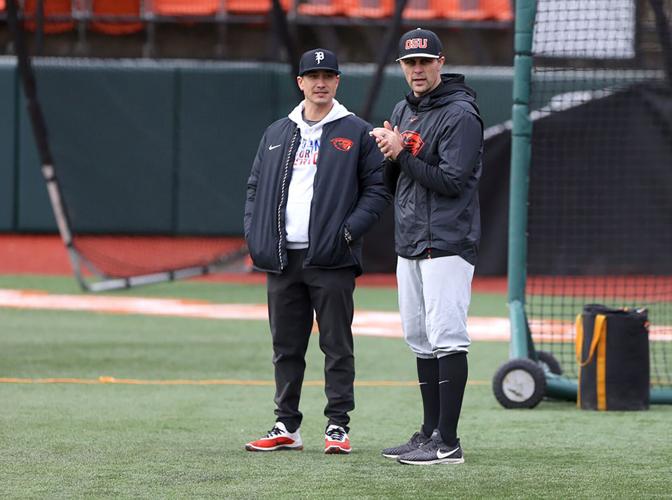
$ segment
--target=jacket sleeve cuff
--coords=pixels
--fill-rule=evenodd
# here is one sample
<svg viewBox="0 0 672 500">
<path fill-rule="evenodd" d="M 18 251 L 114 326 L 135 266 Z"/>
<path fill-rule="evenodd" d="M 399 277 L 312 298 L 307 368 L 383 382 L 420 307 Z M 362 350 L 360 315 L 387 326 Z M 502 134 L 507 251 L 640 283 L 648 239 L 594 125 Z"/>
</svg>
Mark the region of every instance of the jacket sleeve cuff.
<svg viewBox="0 0 672 500">
<path fill-rule="evenodd" d="M 407 158 L 410 154 L 412 156 L 410 152 L 406 149 L 404 148 L 398 155 L 396 159 L 397 160 L 391 160 L 393 161 L 400 164 L 401 165 Z"/>
</svg>

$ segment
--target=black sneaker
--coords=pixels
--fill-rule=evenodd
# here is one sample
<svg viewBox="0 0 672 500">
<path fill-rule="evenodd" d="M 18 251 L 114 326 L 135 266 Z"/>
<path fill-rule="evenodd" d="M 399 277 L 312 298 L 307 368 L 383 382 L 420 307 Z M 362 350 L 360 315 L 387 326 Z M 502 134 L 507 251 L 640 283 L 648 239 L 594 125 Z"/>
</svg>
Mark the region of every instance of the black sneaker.
<svg viewBox="0 0 672 500">
<path fill-rule="evenodd" d="M 382 450 L 382 455 L 387 458 L 395 459 L 404 454 L 418 449 L 422 445 L 431 440 L 431 437 L 424 434 L 421 429 L 420 431 L 413 434 L 409 441 L 404 444 L 394 447 L 387 448 Z"/>
<path fill-rule="evenodd" d="M 436 429 L 432 435 L 430 440 L 416 449 L 398 457 L 397 461 L 403 464 L 420 465 L 445 464 L 457 464 L 464 463 L 464 459 L 462 449 L 458 438 L 456 445 L 452 446 L 447 446 L 442 440 L 439 433 Z"/>
</svg>

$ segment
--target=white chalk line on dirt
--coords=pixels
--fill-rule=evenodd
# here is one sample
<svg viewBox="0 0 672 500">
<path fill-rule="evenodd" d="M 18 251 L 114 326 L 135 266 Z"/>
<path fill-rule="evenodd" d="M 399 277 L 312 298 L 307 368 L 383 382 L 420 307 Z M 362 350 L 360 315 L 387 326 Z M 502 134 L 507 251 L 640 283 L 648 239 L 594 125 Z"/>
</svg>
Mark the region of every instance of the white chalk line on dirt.
<svg viewBox="0 0 672 500">
<path fill-rule="evenodd" d="M 267 306 L 259 304 L 219 304 L 196 300 L 95 295 L 60 295 L 31 290 L 0 289 L 0 307 L 22 309 L 80 311 L 117 314 L 132 314 L 169 317 L 234 320 L 267 320 Z M 401 321 L 398 312 L 355 310 L 353 322 L 353 334 L 364 336 L 389 337 L 402 337 Z M 510 323 L 507 318 L 491 317 L 476 317 L 470 316 L 468 320 L 467 328 L 471 339 L 481 341 L 508 341 L 510 337 Z M 574 342 L 574 322 L 554 320 L 529 320 L 534 333 L 535 341 Z M 672 341 L 671 327 L 664 325 L 650 327 L 650 339 L 657 341 Z"/>
<path fill-rule="evenodd" d="M 240 320 L 267 320 L 267 305 L 251 304 L 217 304 L 201 301 L 177 299 L 107 296 L 61 295 L 25 290 L 0 289 L 0 307 L 23 309 L 80 311 L 119 314 L 135 314 L 155 316 L 193 318 Z M 355 310 L 352 332 L 356 335 L 386 337 L 401 337 L 402 333 L 399 312 L 390 312 Z M 508 341 L 509 337 L 509 320 L 505 318 L 472 317 L 468 318 L 468 330 L 471 337 L 475 340 Z"/>
</svg>

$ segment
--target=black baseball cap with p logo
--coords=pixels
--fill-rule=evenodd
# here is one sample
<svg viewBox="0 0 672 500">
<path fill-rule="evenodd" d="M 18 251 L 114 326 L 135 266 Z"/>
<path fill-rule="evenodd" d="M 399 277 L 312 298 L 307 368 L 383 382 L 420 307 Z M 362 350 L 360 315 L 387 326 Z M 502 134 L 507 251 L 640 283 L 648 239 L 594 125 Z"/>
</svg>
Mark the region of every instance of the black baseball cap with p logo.
<svg viewBox="0 0 672 500">
<path fill-rule="evenodd" d="M 432 31 L 419 28 L 406 32 L 399 41 L 399 48 L 397 61 L 413 57 L 432 58 L 439 59 L 442 55 L 442 45 L 437 35 Z"/>
<path fill-rule="evenodd" d="M 327 49 L 317 48 L 305 52 L 301 57 L 299 67 L 299 76 L 303 76 L 306 72 L 322 70 L 333 72 L 337 74 L 341 73 L 338 66 L 338 62 L 335 54 Z"/>
</svg>

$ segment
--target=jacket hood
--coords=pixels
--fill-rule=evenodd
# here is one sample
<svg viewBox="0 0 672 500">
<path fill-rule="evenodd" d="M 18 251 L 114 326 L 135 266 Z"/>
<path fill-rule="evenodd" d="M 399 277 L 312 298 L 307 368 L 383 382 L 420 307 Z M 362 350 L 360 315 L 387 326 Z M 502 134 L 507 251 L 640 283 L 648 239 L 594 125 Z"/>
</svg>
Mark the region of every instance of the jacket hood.
<svg viewBox="0 0 672 500">
<path fill-rule="evenodd" d="M 348 111 L 346 107 L 338 102 L 336 99 L 333 99 L 333 107 L 329 112 L 320 122 L 310 125 L 304 121 L 302 114 L 305 107 L 305 100 L 301 102 L 292 110 L 288 116 L 290 120 L 297 124 L 303 135 L 307 132 L 322 127 L 326 124 L 337 120 L 354 113 Z"/>
<path fill-rule="evenodd" d="M 406 100 L 414 111 L 421 111 L 443 106 L 449 102 L 458 101 L 464 101 L 476 104 L 476 92 L 466 84 L 464 74 L 441 74 L 441 83 L 438 87 L 428 94 L 418 97 L 414 96 L 413 91 L 406 95 Z"/>
</svg>

